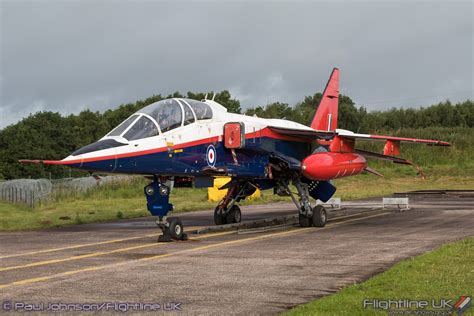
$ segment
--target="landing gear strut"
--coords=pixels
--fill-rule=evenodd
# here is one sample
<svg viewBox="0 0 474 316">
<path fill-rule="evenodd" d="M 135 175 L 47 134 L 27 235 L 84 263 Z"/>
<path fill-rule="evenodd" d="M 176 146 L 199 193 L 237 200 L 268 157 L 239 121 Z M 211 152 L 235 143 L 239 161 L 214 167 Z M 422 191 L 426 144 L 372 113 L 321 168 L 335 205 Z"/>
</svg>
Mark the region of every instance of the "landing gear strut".
<svg viewBox="0 0 474 316">
<path fill-rule="evenodd" d="M 241 222 L 241 212 L 240 208 L 236 203 L 245 198 L 253 194 L 257 189 L 254 185 L 249 182 L 245 182 L 243 183 L 236 183 L 231 186 L 228 190 L 226 195 L 216 208 L 214 212 L 214 221 L 216 225 L 220 225 L 227 224 L 237 223 Z"/>
<path fill-rule="evenodd" d="M 156 222 L 158 226 L 162 230 L 163 234 L 159 236 L 158 241 L 161 242 L 170 242 L 172 239 L 177 240 L 187 240 L 187 236 L 184 232 L 183 224 L 179 218 L 167 218 L 168 213 L 173 210 L 173 205 L 169 203 L 170 185 L 162 182 L 159 178 L 155 176 L 153 182 L 144 187 L 144 192 L 147 199 L 147 208 L 151 214 L 158 217 Z"/>
<path fill-rule="evenodd" d="M 283 183 L 282 186 L 287 188 L 286 190 L 299 210 L 299 223 L 301 227 L 309 227 L 313 226 L 318 227 L 324 227 L 327 221 L 327 213 L 324 207 L 320 205 L 317 205 L 313 207 L 311 205 L 310 196 L 308 190 L 308 184 L 304 183 L 299 179 L 295 179 L 293 182 L 298 192 L 299 201 L 295 196 L 288 187 L 288 183 Z"/>
</svg>

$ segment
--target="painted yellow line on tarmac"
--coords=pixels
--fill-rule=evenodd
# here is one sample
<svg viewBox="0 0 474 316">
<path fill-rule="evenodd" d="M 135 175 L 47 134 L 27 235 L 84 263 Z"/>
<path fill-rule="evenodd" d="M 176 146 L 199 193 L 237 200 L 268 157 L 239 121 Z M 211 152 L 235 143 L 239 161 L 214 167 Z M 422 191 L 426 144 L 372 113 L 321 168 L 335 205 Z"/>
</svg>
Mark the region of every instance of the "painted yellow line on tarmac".
<svg viewBox="0 0 474 316">
<path fill-rule="evenodd" d="M 42 277 L 26 279 L 0 285 L 0 289 L 8 288 L 13 286 L 30 284 L 38 282 L 45 281 L 62 277 L 74 275 L 86 272 L 102 270 L 107 268 L 116 267 L 132 263 L 136 263 L 165 258 L 181 254 L 216 248 L 225 246 L 229 246 L 242 243 L 267 239 L 306 232 L 310 230 L 314 230 L 314 228 L 311 227 L 307 228 L 297 228 L 287 231 L 262 235 L 254 237 L 239 239 L 197 247 L 180 251 L 157 255 L 145 258 L 133 260 L 124 261 L 116 263 L 96 266 L 80 269 L 65 272 Z M 322 228 L 315 230 L 316 232 L 334 227 L 343 225 L 348 223 L 390 214 L 390 211 L 369 216 L 354 219 L 350 219 L 346 221 L 329 224 Z M 205 236 L 217 236 L 231 233 L 233 232 L 222 232 L 224 233 L 219 233 L 207 235 Z"/>
<path fill-rule="evenodd" d="M 100 251 L 82 255 L 73 256 L 62 258 L 35 262 L 23 265 L 4 267 L 5 268 L 0 268 L 0 272 L 10 271 L 18 269 L 34 267 L 39 266 L 51 264 L 63 262 L 77 260 L 94 257 L 123 252 L 139 249 L 152 247 L 156 247 L 162 245 L 166 245 L 163 243 L 152 243 L 154 244 L 149 244 L 133 246 L 124 248 L 120 248 L 109 251 Z M 235 231 L 231 231 L 229 232 L 215 233 L 207 234 L 193 238 L 194 239 L 202 239 L 214 236 L 226 235 L 227 234 L 235 233 Z"/>
<path fill-rule="evenodd" d="M 140 239 L 157 236 L 161 233 L 158 229 L 157 232 L 153 234 L 149 234 L 140 236 L 130 237 L 118 239 L 108 240 L 99 242 L 80 244 L 62 247 L 57 248 L 47 249 L 23 253 L 0 256 L 0 259 L 10 258 L 15 257 L 40 254 L 65 250 L 75 249 L 85 247 L 91 246 L 108 244 L 132 240 Z M 195 226 L 187 228 L 186 227 L 186 231 L 197 229 L 201 228 L 201 226 Z"/>
<path fill-rule="evenodd" d="M 132 250 L 140 249 L 158 246 L 159 244 L 148 244 L 144 245 L 140 245 L 123 248 L 120 248 L 109 251 L 100 251 L 87 254 L 71 256 L 69 257 L 40 261 L 22 265 L 15 266 L 11 266 L 0 268 L 0 272 L 9 271 L 19 269 L 34 267 L 58 263 L 83 259 L 94 257 L 129 251 Z M 127 240 L 140 238 L 149 237 L 147 234 L 143 237 L 131 237 Z M 355 215 L 346 216 L 335 218 L 338 219 L 343 219 L 348 217 L 352 217 Z M 104 241 L 106 242 L 95 243 L 94 245 L 105 243 L 109 243 L 113 241 Z M 200 238 L 205 238 L 208 234 L 200 236 Z M 195 229 L 194 227 L 190 227 L 189 230 Z M 118 239 L 122 241 L 126 239 Z M 85 248 L 85 245 L 80 246 Z M 155 234 L 150 236 L 156 236 Z M 115 239 L 114 242 L 118 242 Z M 91 245 L 90 243 L 86 245 Z M 76 247 L 75 245 L 71 247 Z M 199 238 L 194 239 L 200 239 Z"/>
</svg>

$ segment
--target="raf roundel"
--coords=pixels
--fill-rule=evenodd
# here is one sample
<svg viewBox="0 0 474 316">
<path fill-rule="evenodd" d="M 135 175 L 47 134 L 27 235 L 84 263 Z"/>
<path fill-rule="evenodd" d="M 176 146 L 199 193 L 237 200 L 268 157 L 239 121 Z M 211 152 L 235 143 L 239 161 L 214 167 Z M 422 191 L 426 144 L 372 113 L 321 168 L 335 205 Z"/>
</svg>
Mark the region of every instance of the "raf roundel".
<svg viewBox="0 0 474 316">
<path fill-rule="evenodd" d="M 210 145 L 209 147 L 208 145 L 206 157 L 207 163 L 210 166 L 215 166 L 216 160 L 216 150 L 214 146 L 212 145 Z"/>
</svg>

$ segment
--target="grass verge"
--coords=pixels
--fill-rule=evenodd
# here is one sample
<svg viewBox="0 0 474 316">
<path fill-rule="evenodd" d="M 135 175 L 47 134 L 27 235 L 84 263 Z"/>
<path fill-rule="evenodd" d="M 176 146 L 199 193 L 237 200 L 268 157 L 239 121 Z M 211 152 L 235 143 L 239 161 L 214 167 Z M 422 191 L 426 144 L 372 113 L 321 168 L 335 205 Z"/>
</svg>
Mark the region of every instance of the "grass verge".
<svg viewBox="0 0 474 316">
<path fill-rule="evenodd" d="M 299 306 L 283 314 L 286 315 L 387 315 L 387 311 L 372 308 L 364 309 L 363 305 L 364 299 L 387 299 L 397 300 L 401 299 L 418 300 L 426 300 L 431 303 L 433 298 L 439 303 L 440 299 L 451 299 L 453 304 L 463 295 L 473 296 L 474 284 L 474 238 L 472 237 L 457 242 L 446 244 L 433 251 L 398 263 L 388 270 L 362 283 L 346 287 L 336 294 L 328 296 L 304 305 Z M 474 315 L 474 307 L 470 307 L 464 315 Z"/>
</svg>

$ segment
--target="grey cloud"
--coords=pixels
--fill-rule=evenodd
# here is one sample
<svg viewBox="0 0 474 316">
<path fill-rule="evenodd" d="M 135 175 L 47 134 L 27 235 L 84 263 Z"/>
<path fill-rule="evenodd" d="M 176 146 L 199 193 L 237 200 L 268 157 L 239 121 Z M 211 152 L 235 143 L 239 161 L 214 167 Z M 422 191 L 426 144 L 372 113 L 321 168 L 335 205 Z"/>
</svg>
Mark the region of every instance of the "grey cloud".
<svg viewBox="0 0 474 316">
<path fill-rule="evenodd" d="M 455 101 L 473 97 L 473 41 L 472 2 L 345 1 L 341 2 L 253 2 L 73 1 L 1 1 L 1 83 L 0 128 L 38 110 L 50 110 L 68 114 L 88 108 L 101 111 L 114 106 L 161 93 L 228 89 L 242 101 L 244 107 L 259 105 L 278 100 L 292 104 L 322 89 L 333 66 L 341 68 L 341 92 L 350 96 L 359 104 L 366 104 L 371 109 L 381 109 L 393 106 L 411 106 L 428 105 L 448 98 Z"/>
</svg>

